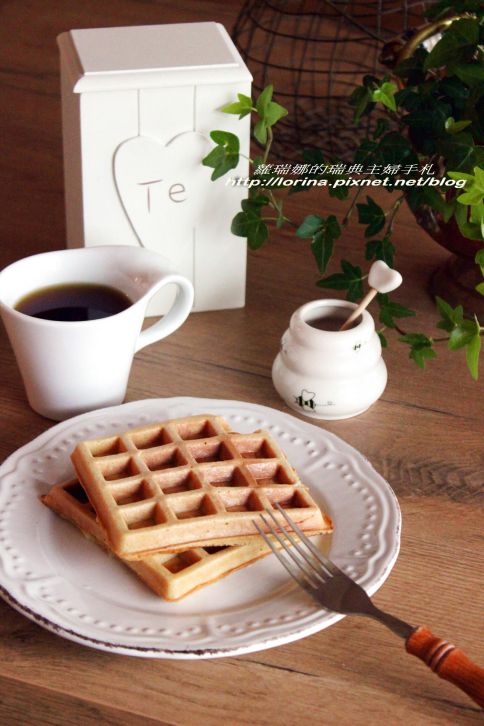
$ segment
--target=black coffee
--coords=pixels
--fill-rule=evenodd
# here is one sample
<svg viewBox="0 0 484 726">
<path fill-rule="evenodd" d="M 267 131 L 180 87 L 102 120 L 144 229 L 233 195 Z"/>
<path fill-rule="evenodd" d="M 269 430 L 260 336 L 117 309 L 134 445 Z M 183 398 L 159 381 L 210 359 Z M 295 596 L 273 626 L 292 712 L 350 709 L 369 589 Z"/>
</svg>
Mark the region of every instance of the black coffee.
<svg viewBox="0 0 484 726">
<path fill-rule="evenodd" d="M 68 283 L 39 289 L 25 296 L 16 304 L 15 309 L 27 315 L 48 320 L 69 322 L 93 320 L 110 316 L 125 310 L 133 303 L 123 292 L 109 286 L 85 283 Z"/>
</svg>

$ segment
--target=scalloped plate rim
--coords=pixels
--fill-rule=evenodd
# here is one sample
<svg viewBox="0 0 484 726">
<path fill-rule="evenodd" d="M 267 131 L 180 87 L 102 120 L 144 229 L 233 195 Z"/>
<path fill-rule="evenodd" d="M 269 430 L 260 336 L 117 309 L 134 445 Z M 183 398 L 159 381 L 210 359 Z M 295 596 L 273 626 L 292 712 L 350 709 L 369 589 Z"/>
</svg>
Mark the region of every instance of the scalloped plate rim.
<svg viewBox="0 0 484 726">
<path fill-rule="evenodd" d="M 66 427 L 83 423 L 91 417 L 96 417 L 104 413 L 111 415 L 122 409 L 123 413 L 138 407 L 157 405 L 166 407 L 207 405 L 207 413 L 211 405 L 226 408 L 242 406 L 256 413 L 268 415 L 275 414 L 291 420 L 296 426 L 308 430 L 316 429 L 336 445 L 336 451 L 343 445 L 343 451 L 364 461 L 371 473 L 375 475 L 378 486 L 383 486 L 393 506 L 394 525 L 391 543 L 386 553 L 386 560 L 378 573 L 366 587 L 367 592 L 371 595 L 381 587 L 389 575 L 397 559 L 400 548 L 401 514 L 396 496 L 390 486 L 361 452 L 340 437 L 307 421 L 299 419 L 287 412 L 260 404 L 230 399 L 216 399 L 177 396 L 179 397 L 141 399 L 87 412 L 55 424 L 9 455 L 0 466 L 0 495 L 2 479 L 15 472 L 17 466 L 23 457 L 43 448 Z M 318 632 L 343 619 L 344 615 L 323 611 L 325 619 L 281 635 L 274 634 L 251 643 L 244 643 L 239 646 L 170 649 L 165 647 L 157 648 L 124 644 L 97 639 L 71 629 L 46 617 L 12 595 L 0 579 L 0 596 L 14 609 L 32 621 L 51 632 L 73 642 L 107 652 L 143 657 L 174 659 L 200 659 L 235 656 L 255 652 L 290 643 Z"/>
</svg>

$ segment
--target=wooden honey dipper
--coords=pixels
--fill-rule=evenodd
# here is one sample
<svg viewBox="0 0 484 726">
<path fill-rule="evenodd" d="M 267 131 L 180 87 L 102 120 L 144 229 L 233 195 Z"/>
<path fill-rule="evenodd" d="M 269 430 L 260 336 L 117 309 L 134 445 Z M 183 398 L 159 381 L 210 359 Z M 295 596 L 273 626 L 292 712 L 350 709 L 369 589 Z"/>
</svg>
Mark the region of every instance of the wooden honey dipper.
<svg viewBox="0 0 484 726">
<path fill-rule="evenodd" d="M 368 280 L 370 288 L 366 295 L 340 328 L 340 331 L 346 330 L 361 314 L 364 309 L 366 309 L 377 293 L 388 293 L 394 290 L 400 286 L 402 282 L 402 277 L 399 272 L 391 268 L 383 260 L 377 260 L 371 266 L 369 271 Z"/>
</svg>

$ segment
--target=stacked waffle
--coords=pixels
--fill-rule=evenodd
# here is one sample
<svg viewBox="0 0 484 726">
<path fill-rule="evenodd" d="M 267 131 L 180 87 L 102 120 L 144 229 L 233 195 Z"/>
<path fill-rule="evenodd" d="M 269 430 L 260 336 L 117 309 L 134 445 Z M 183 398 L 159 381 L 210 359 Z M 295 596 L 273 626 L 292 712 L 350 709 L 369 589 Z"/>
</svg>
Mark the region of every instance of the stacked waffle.
<svg viewBox="0 0 484 726">
<path fill-rule="evenodd" d="M 221 417 L 204 415 L 177 419 L 149 425 L 109 437 L 79 443 L 71 456 L 78 479 L 55 486 L 42 499 L 47 506 L 75 524 L 87 535 L 123 560 L 159 595 L 169 600 L 175 600 L 269 553 L 270 549 L 256 531 L 254 522 L 267 529 L 259 514 L 269 511 L 277 521 L 283 523 L 283 516 L 275 505 L 279 504 L 307 535 L 331 531 L 331 520 L 319 508 L 274 440 L 265 431 L 243 434 L 231 432 L 228 423 Z"/>
</svg>

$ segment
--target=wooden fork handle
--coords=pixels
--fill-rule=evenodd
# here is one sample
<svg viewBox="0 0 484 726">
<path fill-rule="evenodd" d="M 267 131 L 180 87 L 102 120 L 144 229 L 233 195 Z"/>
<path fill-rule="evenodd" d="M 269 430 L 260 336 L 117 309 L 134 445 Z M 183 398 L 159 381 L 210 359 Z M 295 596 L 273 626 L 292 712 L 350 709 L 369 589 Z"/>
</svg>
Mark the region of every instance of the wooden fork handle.
<svg viewBox="0 0 484 726">
<path fill-rule="evenodd" d="M 457 686 L 473 699 L 480 707 L 484 709 L 484 669 L 475 664 L 458 648 L 434 635 L 424 626 L 419 626 L 406 640 L 406 651 L 418 657 L 443 679 L 447 680 Z"/>
</svg>

